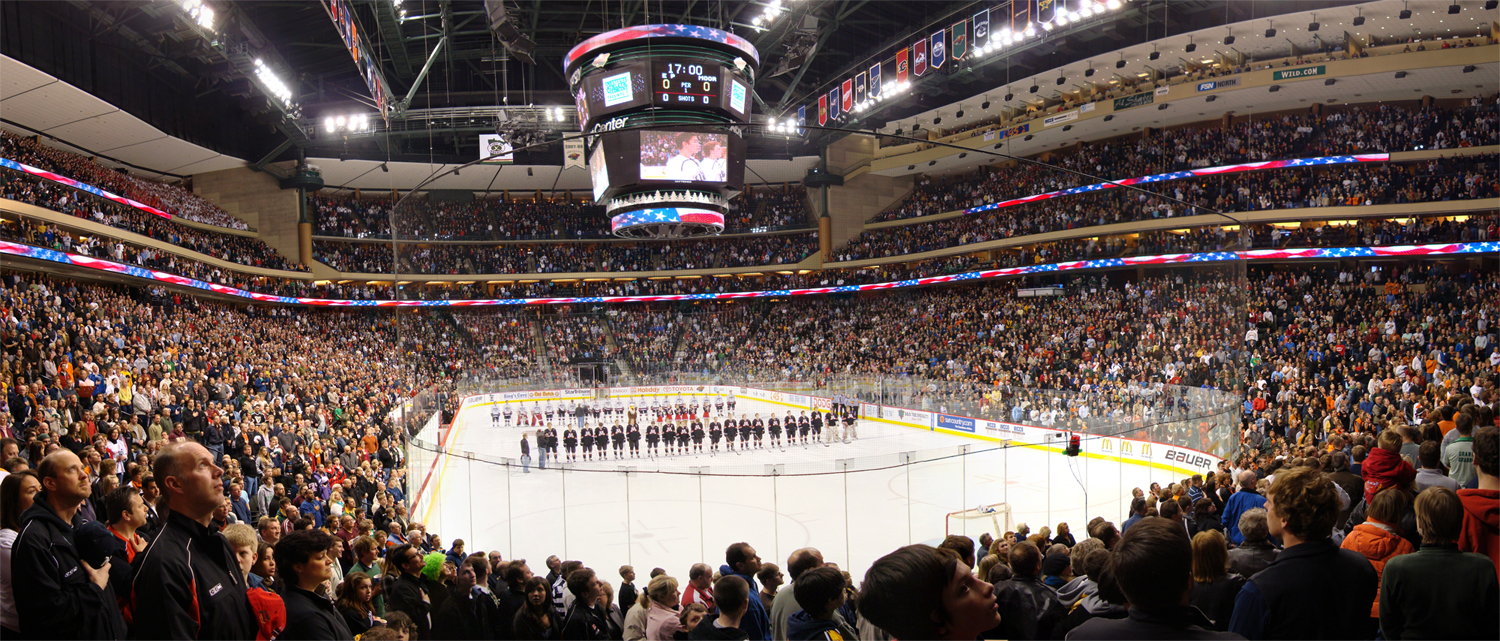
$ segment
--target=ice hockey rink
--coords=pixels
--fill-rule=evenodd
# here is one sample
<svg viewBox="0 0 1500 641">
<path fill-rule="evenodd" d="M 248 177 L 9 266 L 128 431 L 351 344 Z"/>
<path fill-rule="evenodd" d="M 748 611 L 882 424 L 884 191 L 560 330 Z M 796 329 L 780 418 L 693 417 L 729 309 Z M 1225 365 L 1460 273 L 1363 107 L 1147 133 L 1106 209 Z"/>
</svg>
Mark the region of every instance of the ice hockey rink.
<svg viewBox="0 0 1500 641">
<path fill-rule="evenodd" d="M 946 530 L 978 538 L 981 533 L 1025 523 L 1034 531 L 1066 521 L 1080 539 L 1089 519 L 1101 515 L 1117 523 L 1126 516 L 1130 488 L 1182 479 L 1183 471 L 1097 456 L 1066 457 L 1059 447 L 1025 446 L 861 417 L 854 441 L 770 447 L 745 451 L 602 460 L 580 461 L 560 469 L 555 459 L 540 470 L 533 428 L 493 423 L 490 403 L 467 405 L 456 418 L 445 448 L 449 455 L 433 467 L 431 497 L 412 515 L 447 542 L 462 537 L 470 551 L 498 549 L 506 559 L 524 558 L 537 570 L 548 555 L 579 560 L 613 580 L 620 565 L 634 565 L 642 577 L 655 566 L 682 578 L 695 562 L 723 563 L 725 549 L 734 542 L 748 541 L 765 561 L 782 565 L 792 550 L 816 546 L 827 560 L 860 576 L 875 559 L 905 544 L 940 541 Z M 788 406 L 739 397 L 735 414 L 785 416 Z M 948 514 L 1000 502 L 1010 506 L 1009 524 L 1002 514 L 971 519 L 949 518 Z M 529 473 L 519 466 L 521 434 L 528 434 L 533 458 Z M 1098 444 L 1085 440 L 1085 451 Z"/>
</svg>

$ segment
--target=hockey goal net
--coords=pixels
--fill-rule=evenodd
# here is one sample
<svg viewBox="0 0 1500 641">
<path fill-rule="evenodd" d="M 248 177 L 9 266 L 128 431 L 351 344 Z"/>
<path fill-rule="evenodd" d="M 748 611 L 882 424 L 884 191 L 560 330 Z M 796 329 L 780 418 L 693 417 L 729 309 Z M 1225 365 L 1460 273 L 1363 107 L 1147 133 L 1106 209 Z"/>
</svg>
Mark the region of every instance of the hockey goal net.
<svg viewBox="0 0 1500 641">
<path fill-rule="evenodd" d="M 971 509 L 952 512 L 946 514 L 945 535 L 967 535 L 977 540 L 981 534 L 988 532 L 997 540 L 1006 532 L 1014 531 L 1011 509 L 1007 502 L 985 505 L 981 505 Z"/>
</svg>

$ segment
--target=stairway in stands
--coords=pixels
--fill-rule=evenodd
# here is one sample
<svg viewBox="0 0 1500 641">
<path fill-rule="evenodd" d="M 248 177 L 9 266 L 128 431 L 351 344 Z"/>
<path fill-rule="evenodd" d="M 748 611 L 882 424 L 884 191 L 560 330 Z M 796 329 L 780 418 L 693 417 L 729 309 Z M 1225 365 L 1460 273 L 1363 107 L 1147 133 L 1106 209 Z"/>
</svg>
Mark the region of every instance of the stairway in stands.
<svg viewBox="0 0 1500 641">
<path fill-rule="evenodd" d="M 543 329 L 543 320 L 540 317 L 530 320 L 533 339 L 533 349 L 536 356 L 536 362 L 545 378 L 549 380 L 553 379 L 553 370 L 547 352 Z"/>
</svg>

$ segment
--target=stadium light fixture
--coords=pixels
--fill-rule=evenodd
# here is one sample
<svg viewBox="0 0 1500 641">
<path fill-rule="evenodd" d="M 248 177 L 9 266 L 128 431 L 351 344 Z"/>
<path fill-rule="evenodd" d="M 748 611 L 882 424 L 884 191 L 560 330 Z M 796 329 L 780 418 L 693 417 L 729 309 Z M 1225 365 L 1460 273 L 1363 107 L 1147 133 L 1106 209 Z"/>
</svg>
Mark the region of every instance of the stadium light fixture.
<svg viewBox="0 0 1500 641">
<path fill-rule="evenodd" d="M 212 8 L 206 5 L 200 0 L 179 0 L 179 4 L 185 13 L 200 27 L 211 32 L 215 30 L 215 13 Z"/>
<path fill-rule="evenodd" d="M 261 59 L 258 58 L 254 61 L 257 79 L 270 94 L 281 102 L 283 106 L 289 109 L 295 105 L 291 88 Z"/>
<path fill-rule="evenodd" d="M 1106 7 L 1111 10 L 1117 10 L 1121 8 L 1124 4 L 1119 0 L 1107 0 Z"/>
</svg>

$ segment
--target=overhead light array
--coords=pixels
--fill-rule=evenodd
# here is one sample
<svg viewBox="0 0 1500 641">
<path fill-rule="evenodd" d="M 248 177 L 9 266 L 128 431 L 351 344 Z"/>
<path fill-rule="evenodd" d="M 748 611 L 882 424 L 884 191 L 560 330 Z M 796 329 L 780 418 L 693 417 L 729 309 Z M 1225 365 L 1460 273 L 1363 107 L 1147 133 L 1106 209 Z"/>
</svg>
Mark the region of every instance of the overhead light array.
<svg viewBox="0 0 1500 641">
<path fill-rule="evenodd" d="M 855 104 L 853 110 L 856 113 L 861 113 L 875 107 L 878 103 L 896 98 L 896 97 L 909 91 L 911 85 L 909 81 L 897 83 L 893 82 L 883 84 L 880 91 L 867 97 L 865 101 Z"/>
<path fill-rule="evenodd" d="M 543 110 L 549 122 L 566 122 L 568 119 L 566 114 L 561 106 L 548 108 L 544 106 Z"/>
<path fill-rule="evenodd" d="M 215 30 L 215 13 L 212 8 L 203 3 L 202 0 L 177 0 L 185 13 L 200 27 L 211 32 Z"/>
<path fill-rule="evenodd" d="M 288 84 L 284 81 L 261 59 L 257 58 L 254 62 L 257 78 L 265 89 L 273 96 L 279 100 L 285 108 L 290 109 L 295 107 L 292 90 Z"/>
<path fill-rule="evenodd" d="M 397 13 L 399 20 L 405 22 L 407 15 L 405 8 L 403 6 L 403 0 L 391 0 L 393 9 Z"/>
<path fill-rule="evenodd" d="M 1104 2 L 1085 0 L 1079 10 L 1062 10 L 1057 12 L 1052 22 L 1043 23 L 1042 27 L 1049 32 L 1056 27 L 1060 27 L 1083 20 L 1092 16 L 1101 15 L 1107 11 L 1113 11 L 1122 8 L 1124 4 L 1122 0 L 1108 0 Z"/>
<path fill-rule="evenodd" d="M 764 31 L 783 13 L 787 11 L 783 5 L 783 0 L 772 0 L 766 7 L 762 14 L 755 16 L 752 20 L 752 26 L 759 31 Z"/>
<path fill-rule="evenodd" d="M 989 43 L 984 46 L 976 48 L 974 51 L 977 56 L 982 56 L 998 52 L 1011 45 L 1021 43 L 1037 35 L 1036 25 L 1029 22 L 1023 30 L 1015 31 L 1008 27 L 993 35 Z"/>
<path fill-rule="evenodd" d="M 326 132 L 331 133 L 363 133 L 371 130 L 368 114 L 351 115 L 325 116 L 323 123 Z"/>
</svg>

